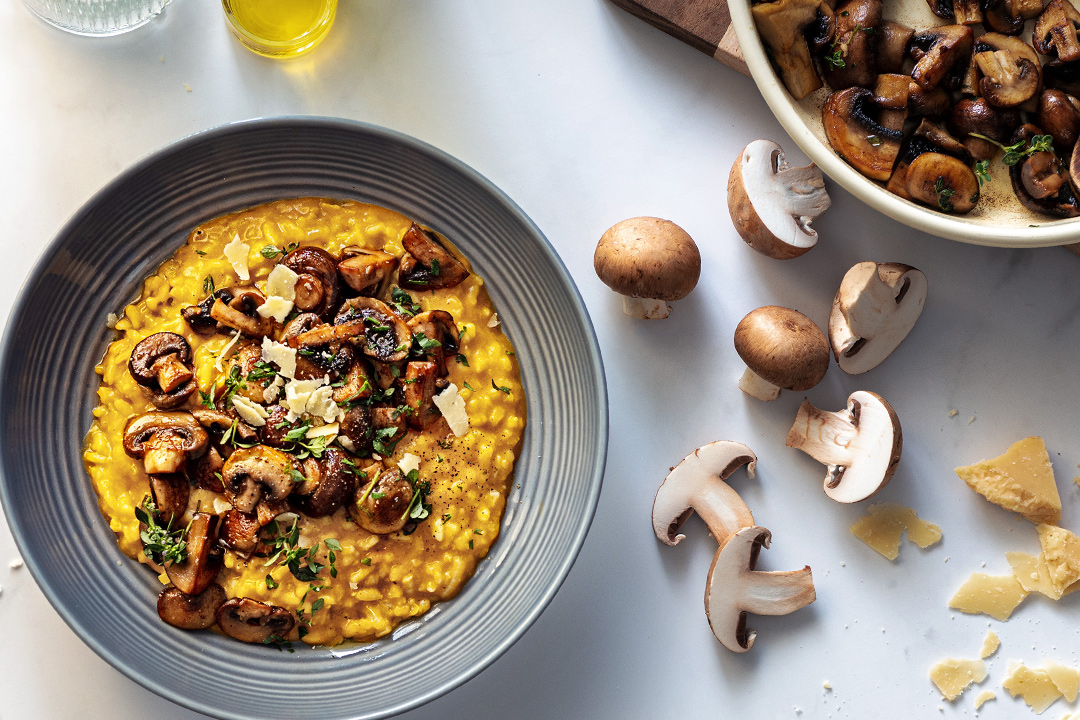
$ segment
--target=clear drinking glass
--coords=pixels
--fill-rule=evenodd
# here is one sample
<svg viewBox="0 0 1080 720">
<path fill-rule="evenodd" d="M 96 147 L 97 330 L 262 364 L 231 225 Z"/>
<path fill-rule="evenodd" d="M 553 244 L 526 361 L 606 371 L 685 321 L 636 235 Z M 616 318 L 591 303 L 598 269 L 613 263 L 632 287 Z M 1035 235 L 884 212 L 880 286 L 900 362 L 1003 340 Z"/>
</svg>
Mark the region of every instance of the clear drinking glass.
<svg viewBox="0 0 1080 720">
<path fill-rule="evenodd" d="M 309 51 L 323 40 L 334 21 L 338 0 L 221 0 L 231 30 L 244 45 L 256 53 L 269 57 L 284 58 L 296 57 Z"/>
<path fill-rule="evenodd" d="M 163 10 L 170 0 L 23 0 L 28 8 L 51 25 L 73 33 L 90 36 L 106 36 L 119 34 L 144 25 Z"/>
</svg>

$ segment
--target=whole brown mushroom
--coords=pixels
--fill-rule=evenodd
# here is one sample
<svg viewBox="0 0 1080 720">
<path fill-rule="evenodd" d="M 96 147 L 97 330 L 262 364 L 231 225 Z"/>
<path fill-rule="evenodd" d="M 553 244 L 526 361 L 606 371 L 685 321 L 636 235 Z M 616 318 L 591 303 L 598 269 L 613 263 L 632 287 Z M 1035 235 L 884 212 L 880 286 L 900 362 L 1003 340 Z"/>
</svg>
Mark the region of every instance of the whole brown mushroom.
<svg viewBox="0 0 1080 720">
<path fill-rule="evenodd" d="M 751 311 L 738 323 L 734 338 L 735 349 L 747 367 L 738 385 L 747 394 L 765 401 L 775 400 L 783 389 L 801 391 L 810 389 L 819 383 L 826 373 L 830 360 L 830 346 L 823 332 L 806 316 L 792 309 L 776 306 L 764 306 Z"/>
</svg>

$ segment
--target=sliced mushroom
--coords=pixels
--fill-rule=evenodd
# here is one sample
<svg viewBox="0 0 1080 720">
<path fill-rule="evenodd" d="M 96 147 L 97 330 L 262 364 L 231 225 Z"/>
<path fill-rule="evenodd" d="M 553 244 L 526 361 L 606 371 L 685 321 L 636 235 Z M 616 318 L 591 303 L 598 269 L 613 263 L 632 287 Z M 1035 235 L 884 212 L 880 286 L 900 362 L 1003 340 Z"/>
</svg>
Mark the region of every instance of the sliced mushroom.
<svg viewBox="0 0 1080 720">
<path fill-rule="evenodd" d="M 234 509 L 226 513 L 222 519 L 219 532 L 222 542 L 242 555 L 247 555 L 252 553 L 258 548 L 260 531 L 263 526 L 254 512 L 243 513 Z"/>
<path fill-rule="evenodd" d="M 1080 100 L 1060 90 L 1052 89 L 1043 92 L 1040 98 L 1037 119 L 1038 125 L 1053 137 L 1055 149 L 1064 155 L 1070 154 L 1080 135 Z"/>
<path fill-rule="evenodd" d="M 339 434 L 348 439 L 352 445 L 352 451 L 360 457 L 368 457 L 372 451 L 374 427 L 371 408 L 364 404 L 357 404 L 347 410 L 344 417 L 339 423 Z"/>
<path fill-rule="evenodd" d="M 203 592 L 217 577 L 224 563 L 224 551 L 218 542 L 217 517 L 207 513 L 198 512 L 193 514 L 186 533 L 186 557 L 184 562 L 168 565 L 165 569 L 170 581 L 182 592 L 188 595 L 197 595 Z"/>
<path fill-rule="evenodd" d="M 1018 110 L 994 108 L 985 98 L 966 98 L 957 102 L 952 108 L 949 120 L 949 128 L 963 139 L 964 145 L 975 159 L 980 160 L 991 159 L 996 153 L 998 148 L 993 143 L 979 137 L 973 137 L 975 133 L 998 143 L 1004 143 L 1015 131 L 1022 121 Z"/>
<path fill-rule="evenodd" d="M 402 239 L 405 254 L 401 257 L 398 268 L 398 281 L 402 288 L 421 290 L 443 289 L 453 287 L 462 282 L 470 274 L 465 266 L 444 247 L 440 239 L 433 231 L 427 230 L 413 223 Z"/>
<path fill-rule="evenodd" d="M 902 73 L 907 53 L 907 46 L 914 33 L 914 29 L 905 25 L 890 21 L 882 21 L 878 26 L 877 71 L 881 73 Z"/>
<path fill-rule="evenodd" d="M 759 34 L 770 51 L 770 55 L 786 88 L 795 100 L 799 100 L 821 87 L 822 83 L 815 68 L 803 30 L 815 22 L 820 0 L 777 0 L 752 5 L 751 9 Z"/>
<path fill-rule="evenodd" d="M 356 491 L 356 502 L 359 511 L 353 516 L 362 528 L 374 534 L 390 534 L 401 530 L 408 520 L 407 512 L 413 498 L 414 490 L 411 484 L 397 468 L 390 468 L 380 472 Z"/>
<path fill-rule="evenodd" d="M 279 450 L 263 445 L 250 448 L 241 448 L 232 453 L 226 461 L 222 470 L 222 483 L 226 493 L 236 510 L 248 514 L 255 510 L 260 501 L 279 501 L 285 499 L 293 489 L 292 463 L 290 457 Z"/>
<path fill-rule="evenodd" d="M 1024 189 L 1033 199 L 1040 200 L 1056 195 L 1067 182 L 1068 174 L 1064 166 L 1053 152 L 1036 152 L 1025 159 L 1021 166 L 1021 178 Z"/>
<path fill-rule="evenodd" d="M 753 478 L 756 466 L 756 455 L 744 444 L 728 441 L 717 441 L 696 449 L 672 469 L 658 490 L 652 508 L 652 519 L 654 534 L 667 545 L 675 546 L 686 537 L 677 533 L 685 521 L 696 511 L 705 523 L 713 537 L 722 544 L 728 536 L 742 528 L 752 526 L 754 522 L 751 512 L 739 495 L 725 481 L 738 469 L 746 465 L 748 477 Z"/>
<path fill-rule="evenodd" d="M 299 498 L 297 504 L 304 513 L 311 517 L 321 517 L 331 515 L 353 495 L 355 488 L 355 477 L 345 463 L 346 457 L 345 453 L 335 448 L 327 448 L 320 460 L 314 463 L 315 469 L 311 474 L 318 477 L 316 482 L 304 488 L 305 492 Z M 306 476 L 311 480 L 311 476 Z"/>
<path fill-rule="evenodd" d="M 937 87 L 958 65 L 967 63 L 971 55 L 974 37 L 971 28 L 965 25 L 948 25 L 930 28 L 914 34 L 910 42 L 910 50 L 916 62 L 911 74 L 912 79 L 927 91 Z"/>
<path fill-rule="evenodd" d="M 1077 36 L 1077 30 L 1080 26 L 1080 14 L 1069 0 L 1051 0 L 1044 8 L 1037 21 L 1033 33 L 1033 48 L 1043 55 L 1056 54 L 1058 60 L 1065 62 L 1080 60 L 1080 41 Z"/>
<path fill-rule="evenodd" d="M 1021 204 L 1034 212 L 1061 218 L 1068 218 L 1080 216 L 1080 199 L 1073 187 L 1073 181 L 1069 180 L 1068 171 L 1060 161 L 1055 162 L 1056 158 L 1034 157 L 1044 153 L 1035 153 L 1023 161 L 1013 165 L 1009 169 L 1013 190 Z M 1037 126 L 1026 124 L 1020 127 L 1011 139 L 1011 144 L 1022 142 L 1029 143 L 1035 137 L 1044 134 Z M 1039 198 L 1032 195 L 1029 188 L 1039 194 L 1043 194 L 1043 188 L 1058 187 L 1057 192 Z M 1052 177 L 1064 173 L 1067 182 L 1059 182 L 1060 178 Z"/>
<path fill-rule="evenodd" d="M 445 377 L 448 373 L 446 358 L 448 354 L 452 357 L 457 353 L 459 331 L 452 315 L 448 312 L 441 310 L 430 310 L 418 314 L 407 322 L 415 344 L 418 344 L 423 355 L 431 360 L 436 366 L 438 377 Z"/>
<path fill-rule="evenodd" d="M 717 550 L 709 571 L 705 595 L 706 614 L 715 636 L 729 650 L 739 653 L 748 651 L 754 644 L 757 632 L 747 627 L 747 614 L 764 615 L 785 615 L 804 607 L 817 599 L 809 565 L 797 571 L 775 572 L 755 571 L 761 547 L 769 548 L 771 532 L 759 525 L 742 529 L 733 535 Z"/>
<path fill-rule="evenodd" d="M 241 420 L 234 410 L 225 411 L 198 407 L 191 411 L 193 415 L 202 427 L 214 434 L 216 438 L 220 439 L 221 434 L 235 427 L 235 436 L 239 441 L 247 443 L 257 439 L 258 433 L 254 428 Z"/>
<path fill-rule="evenodd" d="M 841 370 L 849 374 L 860 374 L 877 366 L 899 345 L 910 332 L 922 311 L 927 293 L 927 283 L 924 273 L 910 266 L 897 263 L 877 263 L 869 261 L 856 264 L 845 275 L 834 299 L 829 322 L 830 343 Z"/>
<path fill-rule="evenodd" d="M 755 250 L 773 258 L 788 259 L 800 256 L 816 244 L 819 236 L 810 223 L 830 206 L 831 201 L 825 189 L 821 171 L 813 164 L 798 168 L 790 168 L 780 145 L 767 140 L 757 140 L 747 145 L 731 169 L 728 184 L 728 207 L 734 225 L 740 236 Z"/>
<path fill-rule="evenodd" d="M 220 473 L 224 463 L 224 459 L 217 448 L 212 445 L 205 454 L 189 466 L 189 475 L 192 482 L 196 487 L 217 493 L 223 493 L 224 489 L 221 483 Z"/>
<path fill-rule="evenodd" d="M 830 498 L 840 503 L 853 503 L 867 499 L 886 485 L 894 473 L 902 452 L 902 432 L 899 420 L 891 406 L 877 394 L 866 391 L 857 391 L 849 395 L 846 409 L 836 412 L 821 411 L 804 399 L 786 441 L 786 445 L 803 451 L 828 468 L 823 488 Z"/>
<path fill-rule="evenodd" d="M 152 499 L 164 522 L 171 524 L 179 524 L 180 518 L 186 511 L 190 494 L 190 489 L 188 481 L 184 473 L 156 473 L 148 475 Z"/>
<path fill-rule="evenodd" d="M 291 612 L 283 608 L 246 598 L 233 598 L 223 603 L 216 612 L 216 619 L 219 629 L 228 636 L 241 641 L 251 643 L 266 643 L 275 638 L 284 640 L 295 625 L 295 618 Z"/>
<path fill-rule="evenodd" d="M 972 163 L 972 157 L 966 146 L 938 125 L 924 118 L 914 132 L 904 143 L 887 186 L 888 190 L 906 199 L 913 199 L 907 188 L 908 173 L 911 165 L 917 157 L 929 153 L 938 153 L 957 158 L 965 165 Z M 955 192 L 945 192 L 944 196 L 947 200 L 953 196 Z"/>
<path fill-rule="evenodd" d="M 220 584 L 212 583 L 205 590 L 195 595 L 188 595 L 175 586 L 168 586 L 158 595 L 157 606 L 159 617 L 168 624 L 184 630 L 196 630 L 207 629 L 215 623 L 217 610 L 226 600 L 226 593 Z"/>
<path fill-rule="evenodd" d="M 765 306 L 752 311 L 741 320 L 735 331 L 734 342 L 736 351 L 747 367 L 739 383 L 740 389 L 752 396 L 765 401 L 775 400 L 783 389 L 802 391 L 812 388 L 822 380 L 828 368 L 830 358 L 828 341 L 814 322 L 798 311 L 778 306 Z"/>
<path fill-rule="evenodd" d="M 418 430 L 424 430 L 439 420 L 442 416 L 433 400 L 436 393 L 437 367 L 433 362 L 418 362 L 414 361 L 407 364 L 404 382 L 404 400 L 410 411 L 407 416 L 408 425 Z"/>
<path fill-rule="evenodd" d="M 378 407 L 372 409 L 371 413 L 373 432 L 379 438 L 381 443 L 385 445 L 392 445 L 404 438 L 408 431 L 406 416 L 395 408 L 387 407 Z M 392 428 L 396 431 L 392 434 L 385 432 Z"/>
<path fill-rule="evenodd" d="M 343 304 L 334 319 L 335 327 L 345 327 L 360 323 L 363 333 L 361 347 L 364 354 L 382 362 L 398 362 L 406 358 L 412 339 L 412 335 L 406 322 L 385 303 L 374 298 L 366 297 L 356 297 Z"/>
<path fill-rule="evenodd" d="M 1010 108 L 1018 106 L 1037 95 L 1041 88 L 1042 80 L 1041 64 L 1032 48 L 1018 38 L 996 33 L 988 33 L 975 40 L 973 60 L 982 76 L 979 82 L 979 92 L 992 106 L 1000 108 Z"/>
<path fill-rule="evenodd" d="M 1080 61 L 1066 63 L 1056 59 L 1043 64 L 1043 74 L 1046 87 L 1062 90 L 1072 96 L 1080 97 Z"/>
<path fill-rule="evenodd" d="M 343 260 L 337 265 L 341 276 L 351 288 L 361 294 L 375 296 L 381 295 L 381 290 L 389 281 L 398 265 L 398 258 L 386 252 L 356 247 L 343 249 Z"/>
<path fill-rule="evenodd" d="M 208 435 L 191 413 L 175 411 L 153 411 L 128 419 L 123 436 L 124 449 L 129 455 L 143 460 L 145 471 L 149 474 L 181 472 L 188 459 L 198 458 L 206 451 L 208 444 Z"/>
<path fill-rule="evenodd" d="M 987 30 L 1008 35 L 1020 35 L 1023 31 L 1025 23 L 1025 18 L 1010 9 L 1010 5 L 1014 9 L 1018 3 L 1001 0 L 991 0 L 985 3 L 983 23 Z M 1036 0 L 1041 5 L 1041 0 Z"/>
<path fill-rule="evenodd" d="M 839 51 L 839 56 L 833 55 L 824 65 L 825 80 L 832 89 L 837 90 L 855 86 L 872 87 L 877 74 L 877 50 L 879 39 L 878 31 L 882 18 L 882 0 L 848 0 L 836 7 L 836 24 L 834 52 Z"/>
<path fill-rule="evenodd" d="M 265 302 L 265 297 L 257 288 L 251 287 L 232 288 L 233 298 L 227 304 L 221 299 L 216 299 L 211 307 L 210 316 L 221 325 L 237 330 L 245 335 L 253 337 L 263 337 L 273 332 L 274 322 L 273 318 L 264 318 L 257 313 L 257 308 Z"/>
<path fill-rule="evenodd" d="M 816 9 L 814 21 L 804 29 L 804 34 L 811 52 L 815 54 L 822 53 L 831 47 L 836 36 L 836 15 L 833 9 L 826 2 L 821 2 Z"/>
<path fill-rule="evenodd" d="M 156 407 L 160 409 L 170 409 L 181 405 L 196 392 L 197 386 L 195 379 L 190 345 L 181 335 L 169 332 L 159 332 L 146 337 L 133 348 L 128 365 L 130 373 Z"/>
<path fill-rule="evenodd" d="M 945 212 L 963 214 L 974 208 L 980 196 L 979 182 L 970 167 L 954 157 L 935 152 L 921 154 L 911 162 L 906 174 L 905 187 L 910 198 Z"/>
<path fill-rule="evenodd" d="M 210 314 L 215 301 L 220 300 L 227 305 L 233 298 L 233 289 L 225 287 L 217 289 L 198 304 L 186 307 L 181 310 L 181 315 L 194 331 L 203 335 L 213 333 L 220 329 L 218 322 Z"/>
<path fill-rule="evenodd" d="M 823 122 L 826 136 L 832 148 L 862 174 L 876 180 L 888 180 L 899 151 L 902 135 L 901 130 L 887 127 L 880 122 L 883 108 L 873 102 L 873 93 L 866 88 L 854 87 L 830 95 L 823 106 Z"/>
<path fill-rule="evenodd" d="M 334 257 L 320 247 L 305 246 L 296 249 L 286 255 L 280 262 L 298 275 L 295 288 L 294 306 L 302 312 L 311 312 L 327 320 L 335 310 L 340 300 L 340 286 L 337 263 Z"/>
</svg>

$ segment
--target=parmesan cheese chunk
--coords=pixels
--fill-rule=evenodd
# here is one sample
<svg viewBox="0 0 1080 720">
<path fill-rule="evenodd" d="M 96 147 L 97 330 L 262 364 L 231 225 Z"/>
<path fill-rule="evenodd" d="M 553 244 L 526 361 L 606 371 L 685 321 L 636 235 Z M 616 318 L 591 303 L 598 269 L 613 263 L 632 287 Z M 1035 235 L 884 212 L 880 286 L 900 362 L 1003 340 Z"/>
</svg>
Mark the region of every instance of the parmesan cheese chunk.
<svg viewBox="0 0 1080 720">
<path fill-rule="evenodd" d="M 281 390 L 285 383 L 283 378 L 279 375 L 275 377 L 273 382 L 266 387 L 263 392 L 263 401 L 266 403 L 271 403 L 275 402 L 280 394 Z"/>
<path fill-rule="evenodd" d="M 1054 590 L 1061 594 L 1080 580 L 1080 537 L 1069 531 L 1053 525 L 1040 524 L 1037 529 L 1049 578 Z"/>
<path fill-rule="evenodd" d="M 221 361 L 238 341 L 241 335 L 241 331 L 237 330 L 229 341 L 218 354 L 215 360 L 214 367 L 218 372 L 222 371 Z"/>
<path fill-rule="evenodd" d="M 465 402 L 455 384 L 451 383 L 448 387 L 432 398 L 434 402 L 446 420 L 451 430 L 457 438 L 466 434 L 469 429 L 469 418 L 466 411 Z"/>
<path fill-rule="evenodd" d="M 268 337 L 264 337 L 262 344 L 262 360 L 278 366 L 280 375 L 290 379 L 295 377 L 296 363 L 296 349 L 292 348 L 285 344 L 273 341 Z"/>
<path fill-rule="evenodd" d="M 990 690 L 985 690 L 977 696 L 975 700 L 975 708 L 976 710 L 980 709 L 982 705 L 991 700 L 996 699 L 996 693 Z"/>
<path fill-rule="evenodd" d="M 1051 580 L 1049 571 L 1043 555 L 1035 556 L 1018 552 L 1006 552 L 1006 558 L 1018 582 L 1028 593 L 1038 592 L 1054 600 L 1061 599 L 1061 592 L 1056 590 Z"/>
<path fill-rule="evenodd" d="M 320 426 L 311 428 L 305 433 L 305 437 L 309 439 L 324 436 L 335 436 L 339 431 L 339 424 L 335 422 Z"/>
<path fill-rule="evenodd" d="M 980 654 L 980 659 L 984 659 L 990 657 L 1000 647 L 1000 640 L 998 636 L 993 630 L 989 630 L 984 640 Z"/>
<path fill-rule="evenodd" d="M 1013 698 L 1020 696 L 1032 709 L 1037 714 L 1041 714 L 1063 695 L 1051 679 L 1049 673 L 1041 668 L 1029 668 L 1021 663 L 1013 663 L 1009 669 L 1009 676 L 1002 682 L 1002 687 L 1008 691 Z"/>
<path fill-rule="evenodd" d="M 295 300 L 295 286 L 299 277 L 298 274 L 286 266 L 279 263 L 273 269 L 270 273 L 266 282 L 265 291 L 266 296 L 276 296 L 291 302 Z"/>
<path fill-rule="evenodd" d="M 967 466 L 955 468 L 956 474 L 971 487 L 992 502 L 1008 510 L 1018 512 L 1033 523 L 1043 523 L 1058 524 L 1061 514 L 1061 503 L 1052 468 L 1045 444 L 1040 437 L 1032 436 L 1014 443 L 1003 455 Z"/>
<path fill-rule="evenodd" d="M 248 263 L 249 245 L 241 241 L 240 236 L 236 234 L 233 240 L 224 247 L 223 250 L 225 256 L 241 281 L 246 282 L 250 280 L 250 276 Z"/>
<path fill-rule="evenodd" d="M 1044 660 L 1043 666 L 1055 686 L 1066 700 L 1071 703 L 1075 701 L 1080 693 L 1080 668 L 1069 667 L 1050 660 Z"/>
<path fill-rule="evenodd" d="M 943 659 L 930 668 L 930 678 L 946 700 L 952 701 L 959 697 L 967 687 L 974 683 L 982 682 L 988 673 L 985 663 L 981 660 L 959 659 Z"/>
<path fill-rule="evenodd" d="M 966 580 L 949 601 L 949 607 L 971 614 L 986 614 L 1000 621 L 1007 620 L 1018 605 L 1027 597 L 1028 593 L 1013 575 L 999 576 L 991 576 L 984 573 L 974 573 Z"/>
<path fill-rule="evenodd" d="M 285 387 L 285 398 L 283 402 L 284 406 L 290 411 L 287 419 L 291 422 L 307 411 L 310 398 L 315 391 L 327 384 L 328 377 L 304 380 L 290 380 Z"/>
<path fill-rule="evenodd" d="M 333 423 L 337 420 L 339 408 L 332 398 L 333 388 L 328 385 L 323 385 L 311 393 L 308 399 L 306 411 L 310 414 L 322 418 L 325 423 Z"/>
<path fill-rule="evenodd" d="M 895 560 L 899 553 L 902 534 L 906 531 L 909 540 L 921 548 L 925 548 L 941 540 L 942 535 L 939 527 L 919 518 L 914 510 L 898 504 L 886 502 L 870 505 L 868 516 L 861 518 L 850 528 L 850 532 L 870 547 L 889 560 Z"/>
<path fill-rule="evenodd" d="M 500 325 L 500 321 L 497 314 L 493 312 L 492 315 L 487 324 L 488 328 L 493 328 Z"/>
<path fill-rule="evenodd" d="M 265 301 L 256 308 L 256 312 L 263 318 L 272 318 L 279 323 L 283 323 L 293 308 L 293 302 L 277 296 L 270 295 L 266 297 Z"/>
<path fill-rule="evenodd" d="M 413 470 L 419 471 L 421 458 L 411 453 L 405 453 L 399 461 L 398 466 L 402 473 L 407 476 Z"/>
<path fill-rule="evenodd" d="M 260 405 L 241 395 L 234 395 L 232 399 L 232 403 L 235 410 L 242 420 L 253 427 L 261 427 L 265 425 L 265 419 L 270 416 L 265 409 Z"/>
</svg>

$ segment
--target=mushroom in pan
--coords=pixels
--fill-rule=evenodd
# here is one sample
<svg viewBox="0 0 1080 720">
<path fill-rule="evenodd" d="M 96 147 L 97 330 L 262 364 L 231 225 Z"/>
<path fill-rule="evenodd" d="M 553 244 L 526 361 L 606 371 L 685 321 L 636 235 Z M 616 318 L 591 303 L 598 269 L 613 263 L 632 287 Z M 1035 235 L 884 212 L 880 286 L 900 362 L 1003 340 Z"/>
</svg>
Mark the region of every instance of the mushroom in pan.
<svg viewBox="0 0 1080 720">
<path fill-rule="evenodd" d="M 193 595 L 188 595 L 176 587 L 171 585 L 162 590 L 157 599 L 157 609 L 160 618 L 168 624 L 181 629 L 190 630 L 207 629 L 215 623 L 217 610 L 226 600 L 226 593 L 220 584 L 213 583 L 200 593 Z"/>
<path fill-rule="evenodd" d="M 1021 118 L 1018 110 L 995 108 L 983 98 L 963 98 L 952 107 L 949 119 L 949 127 L 957 136 L 961 137 L 964 145 L 976 160 L 990 159 L 996 154 L 998 149 L 994 142 L 1005 143 L 1021 123 Z"/>
<path fill-rule="evenodd" d="M 334 319 L 335 327 L 343 327 L 359 322 L 363 330 L 361 348 L 364 354 L 381 362 L 388 363 L 399 362 L 407 357 L 412 340 L 412 335 L 406 322 L 385 303 L 374 298 L 357 296 L 342 305 Z"/>
<path fill-rule="evenodd" d="M 338 270 L 341 276 L 352 289 L 361 294 L 374 296 L 381 295 L 380 290 L 389 280 L 398 265 L 398 259 L 389 253 L 357 247 L 349 247 L 342 250 L 343 259 L 338 264 Z"/>
<path fill-rule="evenodd" d="M 353 516 L 362 528 L 374 534 L 390 534 L 401 530 L 409 519 L 407 515 L 415 491 L 412 485 L 397 468 L 385 469 L 371 477 L 356 493 L 356 503 L 359 509 Z"/>
<path fill-rule="evenodd" d="M 812 163 L 806 167 L 790 168 L 779 144 L 766 140 L 757 140 L 747 145 L 731 169 L 728 184 L 728 208 L 736 229 L 741 237 L 754 249 L 775 259 L 788 259 L 800 256 L 816 244 L 819 236 L 810 223 L 830 206 L 831 201 L 825 189 L 821 171 Z"/>
<path fill-rule="evenodd" d="M 795 100 L 799 100 L 821 87 L 822 83 L 815 69 L 804 32 L 806 28 L 814 23 L 821 0 L 776 0 L 752 5 L 751 9 L 756 25 L 763 41 L 768 48 L 786 88 Z"/>
<path fill-rule="evenodd" d="M 210 316 L 221 325 L 231 328 L 251 337 L 261 337 L 272 333 L 275 321 L 271 318 L 263 318 L 256 310 L 265 302 L 265 296 L 255 287 L 232 288 L 233 297 L 227 303 L 220 298 L 216 299 L 211 307 Z"/>
<path fill-rule="evenodd" d="M 306 481 L 296 488 L 297 506 L 309 517 L 321 517 L 331 515 L 352 496 L 355 488 L 355 477 L 345 464 L 346 456 L 342 451 L 332 447 L 325 450 L 320 461 L 309 457 L 304 464 L 304 473 Z"/>
<path fill-rule="evenodd" d="M 337 263 L 332 255 L 320 248 L 312 246 L 304 246 L 296 249 L 286 255 L 280 262 L 298 275 L 295 287 L 294 306 L 302 312 L 311 312 L 326 320 L 336 308 L 340 300 L 340 286 Z"/>
<path fill-rule="evenodd" d="M 1040 91 L 1042 83 L 1041 64 L 1032 47 L 1018 38 L 997 33 L 987 33 L 975 40 L 973 60 L 981 75 L 978 85 L 979 93 L 993 106 L 999 108 L 1011 108 L 1022 104 L 1035 96 Z"/>
<path fill-rule="evenodd" d="M 979 183 L 972 169 L 966 164 L 957 158 L 937 152 L 929 152 L 918 155 L 907 169 L 904 185 L 907 195 L 912 199 L 946 212 L 961 214 L 968 212 L 975 207 L 980 195 Z"/>
<path fill-rule="evenodd" d="M 914 34 L 914 29 L 902 24 L 890 21 L 882 21 L 878 27 L 877 70 L 882 73 L 902 73 L 909 41 Z"/>
<path fill-rule="evenodd" d="M 883 114 L 889 112 L 874 102 L 874 94 L 866 88 L 853 87 L 832 94 L 827 99 L 822 108 L 824 130 L 831 147 L 863 175 L 876 180 L 888 180 L 899 152 L 902 138 L 901 128 L 888 126 L 881 122 Z"/>
<path fill-rule="evenodd" d="M 1069 181 L 1069 171 L 1053 152 L 1051 135 L 1043 135 L 1039 128 L 1029 123 L 1020 127 L 1011 139 L 1014 144 L 1018 142 L 1027 143 L 1027 150 L 1032 153 L 1022 161 L 1012 165 L 1009 169 L 1011 183 L 1016 196 L 1023 205 L 1032 211 L 1056 217 L 1068 218 L 1080 215 L 1080 201 L 1073 187 L 1074 181 Z"/>
<path fill-rule="evenodd" d="M 400 259 L 398 267 L 398 281 L 402 288 L 420 290 L 430 290 L 454 287 L 463 281 L 470 273 L 465 266 L 443 246 L 434 232 L 422 228 L 414 222 L 406 232 L 401 241 L 405 251 Z"/>
<path fill-rule="evenodd" d="M 152 411 L 129 419 L 124 429 L 123 444 L 126 453 L 143 461 L 145 471 L 149 474 L 181 472 L 188 459 L 198 458 L 206 451 L 208 444 L 208 435 L 191 413 L 175 411 Z"/>
<path fill-rule="evenodd" d="M 257 445 L 250 448 L 237 449 L 226 460 L 222 470 L 222 483 L 226 493 L 236 510 L 243 513 L 253 512 L 261 501 L 275 502 L 285 499 L 293 489 L 292 463 L 290 457 L 281 451 L 264 445 Z"/>
<path fill-rule="evenodd" d="M 933 90 L 962 63 L 967 63 L 971 55 L 973 40 L 973 32 L 969 26 L 961 25 L 949 25 L 930 28 L 914 34 L 910 42 L 910 51 L 916 62 L 911 74 L 912 79 L 926 90 Z"/>
<path fill-rule="evenodd" d="M 924 273 L 910 266 L 897 263 L 877 263 L 869 261 L 856 264 L 845 275 L 833 302 L 829 323 L 829 339 L 838 364 L 843 371 L 849 374 L 861 374 L 879 365 L 908 335 L 922 311 L 927 293 L 927 283 Z"/>
<path fill-rule="evenodd" d="M 870 87 L 878 74 L 877 55 L 879 41 L 878 30 L 882 20 L 882 0 L 848 0 L 836 7 L 836 25 L 834 43 L 831 47 L 833 54 L 824 65 L 825 82 L 835 90 L 856 86 Z"/>
<path fill-rule="evenodd" d="M 671 311 L 668 302 L 681 299 L 690 293 L 696 285 L 700 274 L 700 254 L 694 241 L 682 228 L 670 221 L 652 217 L 638 217 L 621 221 L 607 230 L 600 239 L 594 254 L 594 270 L 601 281 L 621 296 L 625 315 L 639 319 L 666 319 Z"/>
<path fill-rule="evenodd" d="M 1045 7 L 1037 20 L 1033 33 L 1033 45 L 1035 50 L 1044 55 L 1056 54 L 1058 61 L 1069 62 L 1080 59 L 1080 41 L 1078 41 L 1077 30 L 1080 26 L 1080 14 L 1069 0 L 1051 0 Z"/>
<path fill-rule="evenodd" d="M 801 450 L 828 467 L 823 489 L 831 499 L 843 503 L 853 503 L 867 499 L 886 485 L 893 475 L 902 451 L 902 433 L 899 419 L 889 404 L 877 394 L 866 391 L 856 391 L 849 396 L 846 409 L 836 412 L 821 411 L 804 399 L 785 442 L 787 446 Z"/>
<path fill-rule="evenodd" d="M 735 349 L 747 367 L 739 382 L 740 389 L 752 396 L 765 401 L 775 400 L 783 389 L 801 391 L 810 389 L 822 380 L 829 366 L 829 344 L 821 330 L 806 316 L 792 309 L 776 306 L 765 306 L 749 312 L 737 326 L 734 337 Z"/>
<path fill-rule="evenodd" d="M 747 627 L 747 615 L 782 615 L 789 614 L 811 603 L 817 598 L 809 565 L 797 571 L 767 572 L 755 570 L 761 547 L 768 548 L 771 540 L 771 531 L 759 526 L 744 528 L 733 535 L 718 549 L 709 571 L 705 595 L 706 613 L 714 635 L 729 650 L 739 653 L 745 652 L 753 646 L 757 632 Z"/>
<path fill-rule="evenodd" d="M 223 566 L 224 560 L 224 551 L 219 543 L 217 530 L 218 518 L 207 513 L 198 512 L 193 515 L 186 532 L 186 556 L 184 562 L 168 564 L 165 569 L 171 583 L 182 592 L 188 595 L 198 595 L 213 583 Z"/>
<path fill-rule="evenodd" d="M 275 638 L 284 640 L 295 626 L 295 618 L 291 612 L 284 608 L 264 603 L 246 597 L 228 599 L 216 610 L 216 619 L 219 629 L 225 634 L 234 639 L 250 643 L 266 643 Z"/>
<path fill-rule="evenodd" d="M 170 332 L 158 332 L 143 339 L 133 348 L 128 365 L 130 373 L 156 407 L 160 409 L 171 409 L 183 404 L 197 389 L 192 362 L 191 347 L 181 335 Z"/>
<path fill-rule="evenodd" d="M 1039 127 L 1052 136 L 1055 149 L 1062 153 L 1070 153 L 1080 135 L 1080 100 L 1060 90 L 1050 89 L 1044 91 L 1040 98 L 1037 119 Z"/>
<path fill-rule="evenodd" d="M 658 490 L 652 508 L 652 520 L 654 532 L 661 541 L 670 546 L 678 544 L 685 536 L 677 533 L 685 521 L 695 512 L 702 518 L 714 538 L 720 543 L 740 529 L 755 524 L 752 515 L 742 498 L 724 481 L 740 468 L 745 466 L 749 477 L 753 478 L 756 465 L 756 455 L 745 444 L 729 441 L 717 441 L 696 449 L 671 470 Z"/>
</svg>

